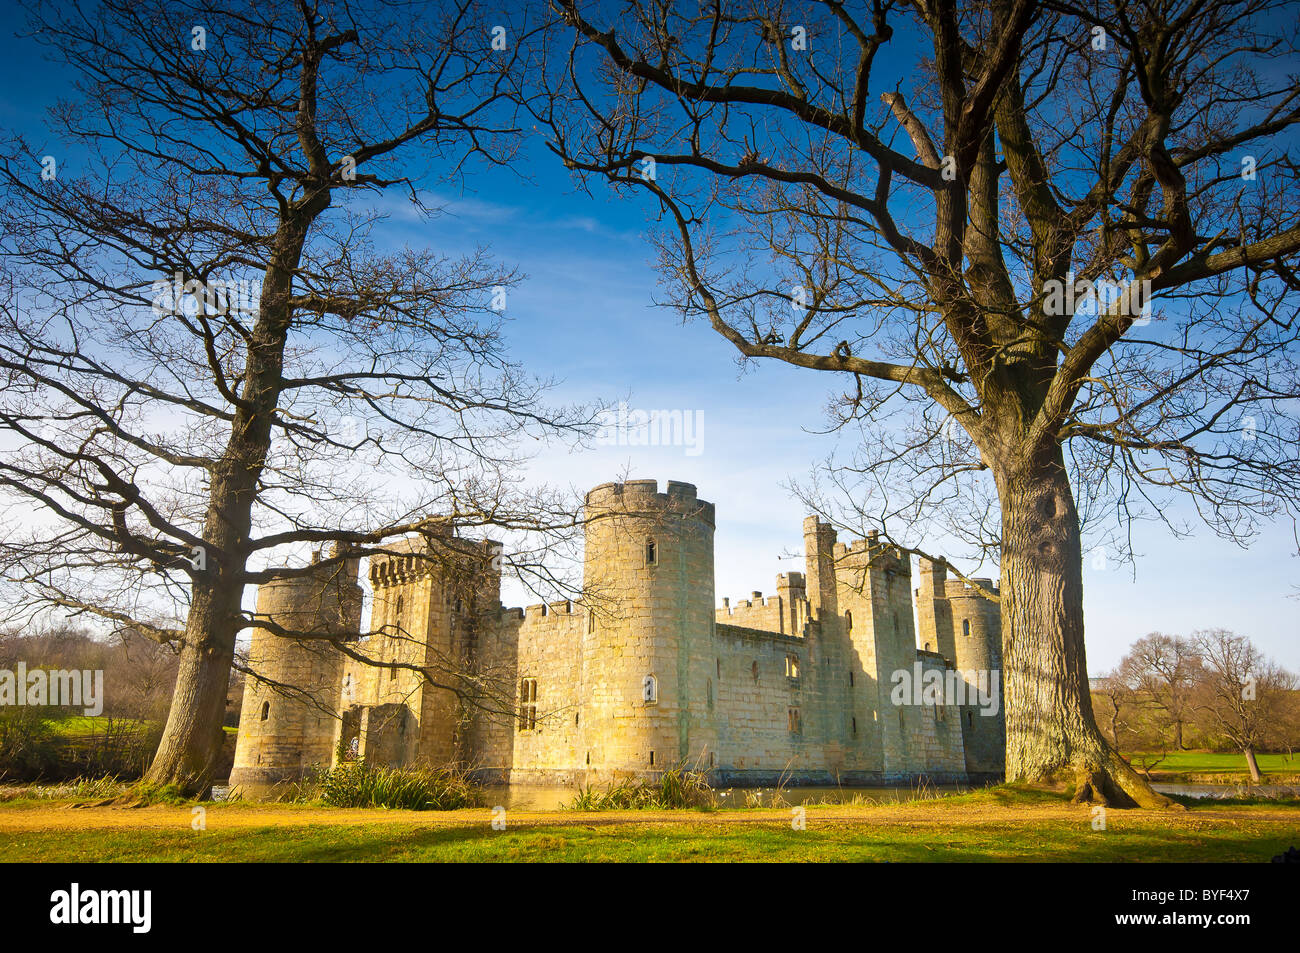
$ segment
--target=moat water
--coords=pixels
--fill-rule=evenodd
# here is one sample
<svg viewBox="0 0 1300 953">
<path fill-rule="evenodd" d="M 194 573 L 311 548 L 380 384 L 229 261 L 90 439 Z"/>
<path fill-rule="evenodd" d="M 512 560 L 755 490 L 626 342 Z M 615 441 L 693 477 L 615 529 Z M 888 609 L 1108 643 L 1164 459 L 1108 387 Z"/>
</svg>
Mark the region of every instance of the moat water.
<svg viewBox="0 0 1300 953">
<path fill-rule="evenodd" d="M 974 789 L 968 785 L 929 785 L 924 787 L 890 786 L 855 786 L 833 787 L 821 786 L 776 788 L 717 788 L 720 807 L 778 807 L 803 804 L 851 804 L 856 802 L 893 803 L 925 798 L 966 793 Z M 578 793 L 574 788 L 556 787 L 502 786 L 488 789 L 500 799 L 494 802 L 513 810 L 558 810 L 570 804 Z M 1249 787 L 1230 784 L 1158 784 L 1152 785 L 1158 792 L 1198 798 L 1215 798 L 1249 796 L 1277 797 L 1281 796 L 1300 797 L 1300 787 L 1268 784 Z"/>
<path fill-rule="evenodd" d="M 715 792 L 721 807 L 766 807 L 805 804 L 840 804 L 866 800 L 885 803 L 910 800 L 914 798 L 963 793 L 972 789 L 968 786 L 952 785 L 932 785 L 923 789 L 904 787 L 791 787 L 780 789 L 772 788 L 717 788 Z M 488 789 L 500 800 L 496 802 L 509 809 L 520 810 L 558 810 L 570 804 L 578 793 L 575 788 L 510 785 L 498 785 Z"/>
<path fill-rule="evenodd" d="M 723 788 L 717 790 L 720 806 L 765 807 L 805 804 L 850 804 L 856 802 L 892 803 L 969 792 L 972 787 L 960 785 L 933 785 L 923 787 L 911 786 L 840 787 L 742 788 Z M 575 788 L 514 785 L 499 785 L 488 787 L 492 802 L 513 810 L 559 810 L 571 803 L 578 793 Z M 1198 798 L 1216 798 L 1250 796 L 1277 797 L 1300 797 L 1300 786 L 1267 784 L 1252 786 L 1240 784 L 1192 784 L 1159 783 L 1152 785 L 1158 792 Z M 229 791 L 227 785 L 213 785 L 213 800 L 223 800 Z"/>
</svg>

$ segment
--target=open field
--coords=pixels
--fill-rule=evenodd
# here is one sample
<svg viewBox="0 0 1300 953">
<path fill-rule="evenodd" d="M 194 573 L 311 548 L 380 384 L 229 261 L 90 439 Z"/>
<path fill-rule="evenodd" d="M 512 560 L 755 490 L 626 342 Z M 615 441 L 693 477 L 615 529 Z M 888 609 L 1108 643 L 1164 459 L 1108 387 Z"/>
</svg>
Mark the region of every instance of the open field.
<svg viewBox="0 0 1300 953">
<path fill-rule="evenodd" d="M 1222 782 L 1246 781 L 1249 777 L 1244 756 L 1239 753 L 1192 751 L 1170 752 L 1160 760 L 1160 754 L 1125 754 L 1131 763 L 1138 768 L 1148 765 L 1152 779 L 1170 781 L 1197 779 Z M 1290 757 L 1284 754 L 1257 754 L 1257 763 L 1266 780 L 1300 780 L 1300 753 Z"/>
<path fill-rule="evenodd" d="M 227 861 L 1123 861 L 1265 861 L 1300 840 L 1300 804 L 1193 806 L 1185 812 L 1106 811 L 1104 830 L 1094 830 L 1092 808 L 1070 805 L 1063 795 L 1003 787 L 961 796 L 897 804 L 806 807 L 806 830 L 793 830 L 791 809 L 692 811 L 509 812 L 505 830 L 492 830 L 490 809 L 431 812 L 333 809 L 281 804 L 204 804 L 205 830 L 194 830 L 193 806 L 79 807 L 72 802 L 16 801 L 0 805 L 0 856 L 6 861 Z"/>
</svg>

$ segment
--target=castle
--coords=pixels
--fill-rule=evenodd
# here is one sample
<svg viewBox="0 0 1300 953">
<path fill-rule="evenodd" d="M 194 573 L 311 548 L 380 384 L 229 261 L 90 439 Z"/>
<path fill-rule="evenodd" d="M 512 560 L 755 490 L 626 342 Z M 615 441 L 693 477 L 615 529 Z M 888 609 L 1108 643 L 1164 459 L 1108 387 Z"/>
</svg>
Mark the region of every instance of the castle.
<svg viewBox="0 0 1300 953">
<path fill-rule="evenodd" d="M 846 545 L 816 516 L 804 520 L 805 571 L 779 574 L 775 595 L 714 606 L 714 508 L 687 483 L 636 480 L 597 486 L 586 495 L 583 600 L 514 608 L 502 607 L 496 544 L 461 540 L 437 523 L 368 560 L 373 599 L 368 637 L 360 636 L 362 593 L 358 560 L 329 560 L 318 571 L 261 585 L 249 651 L 250 668 L 239 727 L 231 784 L 254 792 L 346 758 L 387 765 L 461 763 L 485 778 L 520 784 L 587 784 L 644 776 L 681 764 L 706 772 L 714 784 L 871 784 L 927 778 L 939 783 L 991 780 L 1003 771 L 1005 731 L 997 683 L 992 681 L 993 705 L 977 705 L 973 695 L 897 694 L 900 678 L 966 684 L 1001 667 L 999 606 L 923 559 L 914 591 L 909 555 L 872 537 Z M 273 634 L 276 628 L 319 636 L 292 640 Z M 974 583 L 996 594 L 988 579 Z"/>
</svg>

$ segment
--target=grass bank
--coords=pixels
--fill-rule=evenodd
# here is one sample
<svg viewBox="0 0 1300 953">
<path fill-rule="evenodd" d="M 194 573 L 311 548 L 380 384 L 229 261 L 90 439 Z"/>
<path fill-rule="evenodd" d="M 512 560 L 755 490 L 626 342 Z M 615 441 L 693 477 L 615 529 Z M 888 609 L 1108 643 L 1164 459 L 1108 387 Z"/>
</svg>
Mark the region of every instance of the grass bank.
<svg viewBox="0 0 1300 953">
<path fill-rule="evenodd" d="M 1192 751 L 1169 752 L 1161 758 L 1160 753 L 1137 753 L 1126 756 L 1136 768 L 1148 770 L 1153 780 L 1171 783 L 1248 783 L 1249 775 L 1244 756 L 1239 753 Z M 1263 777 L 1263 783 L 1300 784 L 1300 755 L 1270 754 L 1257 754 L 1257 762 Z"/>
<path fill-rule="evenodd" d="M 809 805 L 799 817 L 795 809 L 680 811 L 630 810 L 494 813 L 490 807 L 439 812 L 336 809 L 290 804 L 214 804 L 139 808 L 75 807 L 73 802 L 23 800 L 0 805 L 0 855 L 7 861 L 180 861 L 184 862 L 321 861 L 830 861 L 1052 861 L 1103 862 L 1218 861 L 1264 862 L 1300 840 L 1300 807 L 1294 804 L 1194 805 L 1179 814 L 1110 810 L 1100 830 L 1090 808 L 1071 805 L 1062 794 L 1003 787 L 948 798 L 878 805 Z"/>
</svg>

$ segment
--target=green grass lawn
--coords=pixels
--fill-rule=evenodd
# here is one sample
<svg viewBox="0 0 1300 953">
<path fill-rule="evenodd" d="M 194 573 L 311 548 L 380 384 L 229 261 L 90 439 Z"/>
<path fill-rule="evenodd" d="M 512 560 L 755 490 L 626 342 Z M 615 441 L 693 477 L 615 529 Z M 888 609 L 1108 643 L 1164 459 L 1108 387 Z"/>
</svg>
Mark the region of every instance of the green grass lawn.
<svg viewBox="0 0 1300 953">
<path fill-rule="evenodd" d="M 267 827 L 201 831 L 44 831 L 0 838 L 6 862 L 133 862 L 492 861 L 794 861 L 843 862 L 885 861 L 1264 862 L 1300 838 L 1241 827 L 1204 831 L 1163 830 L 1146 827 L 1095 833 L 1082 824 L 1056 821 L 1022 827 L 1012 823 L 977 829 L 954 828 L 938 833 L 841 822 L 820 824 L 810 815 L 807 831 L 792 830 L 788 824 L 730 826 L 700 819 L 674 824 L 599 826 L 578 824 L 492 831 L 490 827 L 406 828 L 390 824 L 340 827 Z"/>
<path fill-rule="evenodd" d="M 1141 767 L 1145 761 L 1151 765 L 1150 770 L 1156 774 L 1209 774 L 1238 775 L 1243 779 L 1249 777 L 1245 757 L 1239 753 L 1222 753 L 1191 751 L 1171 752 L 1157 763 L 1152 764 L 1159 754 L 1130 754 L 1126 755 L 1135 766 Z M 1256 759 L 1262 774 L 1300 776 L 1300 753 L 1289 759 L 1285 754 L 1257 754 Z"/>
<path fill-rule="evenodd" d="M 106 728 L 107 721 L 106 717 L 74 716 L 60 719 L 52 719 L 48 723 L 56 733 L 71 738 L 78 738 L 103 733 Z M 146 723 L 138 720 L 127 721 L 139 730 L 146 727 Z M 128 720 L 120 719 L 115 719 L 119 724 Z"/>
<path fill-rule="evenodd" d="M 763 861 L 879 862 L 884 861 L 1264 862 L 1300 840 L 1300 805 L 1195 806 L 1179 814 L 1110 810 L 1104 830 L 1094 830 L 1090 808 L 1070 805 L 1063 795 L 1003 788 L 949 798 L 868 807 L 808 806 L 805 830 L 793 830 L 788 810 L 663 811 L 640 819 L 635 812 L 585 814 L 561 812 L 508 815 L 506 830 L 492 830 L 490 811 L 425 812 L 339 811 L 299 805 L 207 805 L 207 830 L 191 830 L 191 806 L 146 809 L 96 808 L 69 810 L 67 806 L 26 802 L 0 805 L 0 857 L 9 862 L 170 861 L 174 862 L 457 861 L 522 862 L 551 861 Z"/>
</svg>

